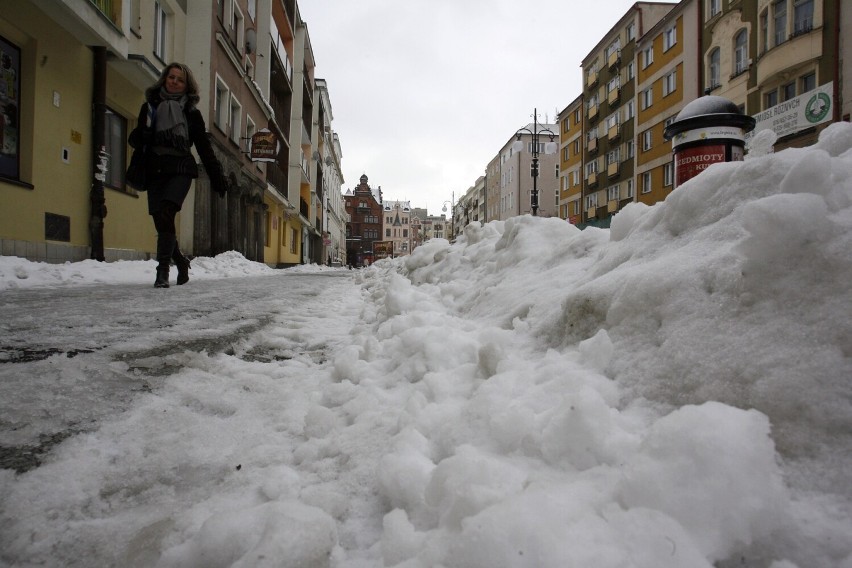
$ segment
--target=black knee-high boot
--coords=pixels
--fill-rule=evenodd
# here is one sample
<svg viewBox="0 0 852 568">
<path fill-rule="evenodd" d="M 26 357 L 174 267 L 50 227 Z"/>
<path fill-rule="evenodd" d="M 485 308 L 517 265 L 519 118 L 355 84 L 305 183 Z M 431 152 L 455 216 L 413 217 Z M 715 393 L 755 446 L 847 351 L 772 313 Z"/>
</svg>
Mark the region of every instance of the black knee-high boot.
<svg viewBox="0 0 852 568">
<path fill-rule="evenodd" d="M 182 254 L 176 240 L 172 255 L 172 259 L 177 268 L 177 285 L 182 285 L 188 282 L 189 278 L 188 272 L 191 267 L 190 264 L 190 260 Z"/>
<path fill-rule="evenodd" d="M 169 288 L 169 268 L 173 251 L 176 243 L 176 234 L 159 233 L 157 241 L 157 257 L 158 265 L 156 269 L 156 277 L 154 286 L 158 288 Z"/>
</svg>

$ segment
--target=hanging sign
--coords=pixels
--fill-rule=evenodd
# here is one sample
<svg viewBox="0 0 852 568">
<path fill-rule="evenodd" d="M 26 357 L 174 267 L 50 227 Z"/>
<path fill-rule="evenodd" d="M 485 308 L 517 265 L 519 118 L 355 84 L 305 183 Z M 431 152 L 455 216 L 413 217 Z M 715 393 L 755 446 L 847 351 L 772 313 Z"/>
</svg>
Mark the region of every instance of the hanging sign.
<svg viewBox="0 0 852 568">
<path fill-rule="evenodd" d="M 251 137 L 250 158 L 253 161 L 270 162 L 275 162 L 280 148 L 280 143 L 277 135 L 268 129 L 264 128 L 254 133 Z"/>
</svg>

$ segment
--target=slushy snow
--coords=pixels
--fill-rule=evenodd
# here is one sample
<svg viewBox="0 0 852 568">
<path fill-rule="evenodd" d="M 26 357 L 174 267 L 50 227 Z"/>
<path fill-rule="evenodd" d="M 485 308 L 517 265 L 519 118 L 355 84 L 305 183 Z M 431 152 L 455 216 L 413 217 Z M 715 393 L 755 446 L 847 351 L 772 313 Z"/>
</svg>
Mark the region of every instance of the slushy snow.
<svg viewBox="0 0 852 568">
<path fill-rule="evenodd" d="M 614 217 L 611 229 L 579 229 L 561 220 L 526 216 L 468 226 L 454 244 L 435 238 L 405 256 L 355 272 L 341 291 L 358 300 L 352 314 L 321 313 L 301 322 L 315 336 L 336 328 L 334 349 L 328 360 L 247 361 L 239 355 L 261 341 L 273 346 L 286 335 L 284 329 L 263 329 L 231 354 L 185 353 L 182 370 L 93 432 L 72 437 L 56 448 L 47 464 L 24 474 L 0 473 L 0 558 L 13 565 L 48 564 L 62 551 L 62 564 L 113 565 L 126 558 L 159 567 L 300 566 L 425 568 L 430 567 L 852 568 L 852 157 L 852 125 L 840 122 L 825 129 L 814 147 L 771 152 L 763 134 L 745 162 L 715 164 L 652 207 L 632 203 Z M 153 263 L 44 265 L 0 257 L 1 288 L 150 280 Z M 254 265 L 232 255 L 193 261 L 194 277 L 222 277 L 217 267 Z M 251 276 L 255 268 L 238 269 L 234 275 Z"/>
</svg>

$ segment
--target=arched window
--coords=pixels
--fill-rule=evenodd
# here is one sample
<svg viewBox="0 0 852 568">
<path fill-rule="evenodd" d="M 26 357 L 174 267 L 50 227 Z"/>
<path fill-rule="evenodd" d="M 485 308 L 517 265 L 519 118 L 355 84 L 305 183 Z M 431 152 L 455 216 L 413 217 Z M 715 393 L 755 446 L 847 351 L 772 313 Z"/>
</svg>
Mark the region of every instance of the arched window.
<svg viewBox="0 0 852 568">
<path fill-rule="evenodd" d="M 720 85 L 720 49 L 717 47 L 710 52 L 708 59 L 708 89 L 712 90 Z"/>
<path fill-rule="evenodd" d="M 738 75 L 744 72 L 748 66 L 747 32 L 747 31 L 744 28 L 735 35 L 734 50 L 734 75 Z"/>
</svg>

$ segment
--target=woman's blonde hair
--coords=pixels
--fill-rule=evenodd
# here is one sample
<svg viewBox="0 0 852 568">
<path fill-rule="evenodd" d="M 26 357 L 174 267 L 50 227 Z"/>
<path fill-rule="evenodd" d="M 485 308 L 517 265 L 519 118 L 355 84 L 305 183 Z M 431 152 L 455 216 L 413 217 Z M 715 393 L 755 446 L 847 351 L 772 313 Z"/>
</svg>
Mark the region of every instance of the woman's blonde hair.
<svg viewBox="0 0 852 568">
<path fill-rule="evenodd" d="M 186 94 L 189 106 L 192 107 L 196 105 L 200 99 L 198 83 L 196 81 L 192 72 L 188 66 L 182 63 L 172 62 L 163 69 L 157 82 L 146 90 L 146 100 L 154 100 L 165 84 L 169 71 L 174 68 L 181 69 L 184 73 L 186 80 Z"/>
</svg>

